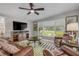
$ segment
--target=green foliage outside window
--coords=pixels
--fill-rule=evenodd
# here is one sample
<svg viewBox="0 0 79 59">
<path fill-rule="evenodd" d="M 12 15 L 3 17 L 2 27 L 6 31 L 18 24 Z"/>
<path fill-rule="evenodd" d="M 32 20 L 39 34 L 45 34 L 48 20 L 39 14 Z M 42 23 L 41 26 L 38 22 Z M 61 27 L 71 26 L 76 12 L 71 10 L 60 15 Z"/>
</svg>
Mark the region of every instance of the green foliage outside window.
<svg viewBox="0 0 79 59">
<path fill-rule="evenodd" d="M 62 37 L 64 33 L 65 32 L 61 30 L 63 30 L 63 26 L 55 26 L 57 27 L 53 26 L 45 26 L 47 27 L 42 28 L 44 27 L 39 27 L 39 31 L 42 36 L 55 36 L 59 37 L 57 36 Z"/>
</svg>

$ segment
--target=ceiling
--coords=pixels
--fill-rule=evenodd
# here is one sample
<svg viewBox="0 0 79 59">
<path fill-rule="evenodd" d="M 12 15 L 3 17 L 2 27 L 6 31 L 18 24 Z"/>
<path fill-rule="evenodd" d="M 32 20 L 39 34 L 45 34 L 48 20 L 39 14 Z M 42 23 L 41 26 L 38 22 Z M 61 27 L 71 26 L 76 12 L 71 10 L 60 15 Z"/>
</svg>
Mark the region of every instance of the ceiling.
<svg viewBox="0 0 79 59">
<path fill-rule="evenodd" d="M 39 11 L 40 15 L 33 14 L 33 13 L 29 15 L 27 15 L 28 11 L 26 10 L 21 10 L 17 8 L 20 7 L 24 7 L 29 8 L 29 4 L 27 3 L 0 3 L 0 13 L 2 14 L 16 18 L 20 20 L 26 20 L 31 21 L 38 20 L 48 17 L 56 15 L 70 11 L 74 10 L 79 9 L 79 4 L 77 3 L 35 3 L 34 6 L 35 4 L 34 8 L 38 8 L 43 7 L 46 9 L 43 11 Z"/>
</svg>

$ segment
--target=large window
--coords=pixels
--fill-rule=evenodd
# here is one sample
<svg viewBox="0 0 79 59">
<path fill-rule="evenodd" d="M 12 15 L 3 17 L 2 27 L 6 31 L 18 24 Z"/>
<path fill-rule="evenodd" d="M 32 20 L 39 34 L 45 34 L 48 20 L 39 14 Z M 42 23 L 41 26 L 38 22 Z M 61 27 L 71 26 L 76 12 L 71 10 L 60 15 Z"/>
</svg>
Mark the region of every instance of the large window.
<svg viewBox="0 0 79 59">
<path fill-rule="evenodd" d="M 54 20 L 50 21 L 46 21 L 44 23 L 44 21 L 39 23 L 38 27 L 39 25 L 39 35 L 42 36 L 62 36 L 64 34 L 65 28 L 65 21 L 63 20 L 58 21 L 60 20 Z"/>
<path fill-rule="evenodd" d="M 4 36 L 5 30 L 5 21 L 3 17 L 0 17 L 0 38 L 3 34 Z"/>
<path fill-rule="evenodd" d="M 40 35 L 43 36 L 50 36 L 55 35 L 54 32 L 55 34 L 54 27 L 52 26 L 46 26 L 42 27 L 39 27 L 40 30 L 39 31 Z"/>
</svg>

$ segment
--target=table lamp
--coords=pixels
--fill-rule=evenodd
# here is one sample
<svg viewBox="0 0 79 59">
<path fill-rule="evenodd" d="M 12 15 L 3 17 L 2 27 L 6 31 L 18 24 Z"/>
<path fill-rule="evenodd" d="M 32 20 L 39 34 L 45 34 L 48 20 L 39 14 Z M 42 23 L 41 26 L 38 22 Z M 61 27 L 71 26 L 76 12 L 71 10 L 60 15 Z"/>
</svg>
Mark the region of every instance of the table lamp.
<svg viewBox="0 0 79 59">
<path fill-rule="evenodd" d="M 79 29 L 78 24 L 76 21 L 75 23 L 71 23 L 67 25 L 67 31 L 71 33 L 71 36 L 74 38 L 72 38 L 74 42 L 74 39 L 76 39 L 76 35 Z"/>
</svg>

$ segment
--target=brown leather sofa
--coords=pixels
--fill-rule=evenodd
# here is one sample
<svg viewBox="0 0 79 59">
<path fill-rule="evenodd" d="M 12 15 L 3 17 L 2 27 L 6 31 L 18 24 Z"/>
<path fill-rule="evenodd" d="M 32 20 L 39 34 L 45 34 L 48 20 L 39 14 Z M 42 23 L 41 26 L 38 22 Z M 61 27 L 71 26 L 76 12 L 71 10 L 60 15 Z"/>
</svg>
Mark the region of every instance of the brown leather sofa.
<svg viewBox="0 0 79 59">
<path fill-rule="evenodd" d="M 34 52 L 32 46 L 26 46 L 26 47 L 23 47 L 18 45 L 13 42 L 8 42 L 4 40 L 4 41 L 0 40 L 0 45 L 1 47 L 0 47 L 0 56 L 34 56 Z M 19 50 L 17 52 L 15 52 L 16 51 L 16 49 L 13 49 L 15 47 Z M 14 50 L 14 53 L 13 53 L 13 50 Z M 7 45 L 9 46 L 7 47 Z M 7 48 L 5 48 L 6 46 Z M 7 48 L 9 48 L 9 50 Z M 4 41 L 5 41 L 5 42 Z M 13 46 L 13 47 L 12 47 Z M 12 49 L 12 50 L 11 49 Z M 11 51 L 11 52 L 10 52 Z"/>
<path fill-rule="evenodd" d="M 13 54 L 9 53 L 6 51 L 2 49 L 0 49 L 0 51 L 4 53 L 5 54 L 1 55 L 0 56 L 34 56 L 34 52 L 32 47 L 30 46 L 26 46 L 28 47 L 21 48 L 20 51 L 16 52 L 18 53 Z"/>
<path fill-rule="evenodd" d="M 28 47 L 23 48 L 18 52 L 13 55 L 15 56 L 34 56 L 33 48 L 30 46 L 26 46 Z"/>
<path fill-rule="evenodd" d="M 44 50 L 43 51 L 43 55 L 46 56 L 79 56 L 79 52 L 74 50 L 71 48 L 65 45 L 64 45 L 62 46 L 61 47 L 61 48 L 54 50 L 51 51 L 46 49 Z"/>
<path fill-rule="evenodd" d="M 34 52 L 33 47 L 28 45 L 29 46 L 23 47 L 13 42 L 10 42 L 10 44 L 12 44 L 16 46 L 18 46 L 16 47 L 20 49 L 20 51 L 12 55 L 17 56 L 34 56 Z"/>
</svg>

